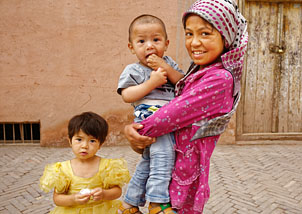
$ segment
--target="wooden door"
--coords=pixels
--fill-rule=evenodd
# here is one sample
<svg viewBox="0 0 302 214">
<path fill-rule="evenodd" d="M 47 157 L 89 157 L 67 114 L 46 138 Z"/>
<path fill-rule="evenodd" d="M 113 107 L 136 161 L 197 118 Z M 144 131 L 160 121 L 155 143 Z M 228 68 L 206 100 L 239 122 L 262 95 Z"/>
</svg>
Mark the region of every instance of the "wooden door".
<svg viewBox="0 0 302 214">
<path fill-rule="evenodd" d="M 242 92 L 243 96 L 237 114 L 236 141 L 246 143 L 250 141 L 254 143 L 258 141 L 271 141 L 275 142 L 282 141 L 298 141 L 302 142 L 302 0 L 287 1 L 269 0 L 255 1 L 240 1 L 244 14 L 248 21 L 249 42 L 242 84 Z"/>
</svg>

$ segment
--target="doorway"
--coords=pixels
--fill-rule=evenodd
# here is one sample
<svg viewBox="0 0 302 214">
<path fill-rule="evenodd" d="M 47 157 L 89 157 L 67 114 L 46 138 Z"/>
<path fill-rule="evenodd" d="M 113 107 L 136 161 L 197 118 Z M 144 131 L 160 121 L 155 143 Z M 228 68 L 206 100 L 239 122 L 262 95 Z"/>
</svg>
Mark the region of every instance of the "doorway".
<svg viewBox="0 0 302 214">
<path fill-rule="evenodd" d="M 243 77 L 242 78 L 242 98 L 237 113 L 236 142 L 241 143 L 270 141 L 276 142 L 281 141 L 302 141 L 302 0 L 286 1 L 271 0 L 269 1 L 263 0 L 261 1 L 257 0 L 240 1 L 244 15 L 248 21 L 249 42 Z"/>
</svg>

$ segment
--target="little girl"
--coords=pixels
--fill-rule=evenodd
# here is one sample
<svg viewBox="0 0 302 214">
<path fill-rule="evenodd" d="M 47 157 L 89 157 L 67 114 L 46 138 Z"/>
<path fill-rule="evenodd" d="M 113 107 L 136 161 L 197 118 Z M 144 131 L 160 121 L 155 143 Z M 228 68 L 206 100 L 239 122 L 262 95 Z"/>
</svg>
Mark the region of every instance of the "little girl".
<svg viewBox="0 0 302 214">
<path fill-rule="evenodd" d="M 193 61 L 185 77 L 176 84 L 175 98 L 139 124 L 133 124 L 125 126 L 125 134 L 132 146 L 140 149 L 154 142 L 154 138 L 171 132 L 175 132 L 176 150 L 176 159 L 169 190 L 172 205 L 178 214 L 201 214 L 210 194 L 210 190 L 208 182 L 210 159 L 220 135 L 225 129 L 238 104 L 240 96 L 240 84 L 244 55 L 246 50 L 248 37 L 246 30 L 247 26 L 246 21 L 239 11 L 233 0 L 197 0 L 183 16 L 183 22 L 185 33 L 185 43 L 188 53 Z"/>
<path fill-rule="evenodd" d="M 69 121 L 68 130 L 69 143 L 76 158 L 67 161 L 54 163 L 46 166 L 43 175 L 40 179 L 40 187 L 43 191 L 48 192 L 54 188 L 53 199 L 57 207 L 49 213 L 62 214 L 72 214 L 76 213 L 91 214 L 105 213 L 108 214 L 116 214 L 121 201 L 115 200 L 121 196 L 122 191 L 121 187 L 130 180 L 130 175 L 125 162 L 123 159 L 108 159 L 102 158 L 96 155 L 102 144 L 103 144 L 108 133 L 108 124 L 102 117 L 92 112 L 86 112 L 75 116 Z"/>
</svg>

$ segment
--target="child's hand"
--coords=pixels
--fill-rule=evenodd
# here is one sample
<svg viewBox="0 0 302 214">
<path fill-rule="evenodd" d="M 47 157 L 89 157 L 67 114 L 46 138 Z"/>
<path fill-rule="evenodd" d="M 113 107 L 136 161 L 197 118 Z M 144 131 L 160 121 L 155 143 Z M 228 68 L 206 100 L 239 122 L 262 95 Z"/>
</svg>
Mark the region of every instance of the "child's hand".
<svg viewBox="0 0 302 214">
<path fill-rule="evenodd" d="M 152 71 L 150 77 L 149 81 L 153 83 L 152 84 L 154 87 L 155 88 L 164 84 L 167 83 L 167 72 L 161 68 L 159 68 L 155 71 Z"/>
<path fill-rule="evenodd" d="M 92 190 L 91 193 L 92 199 L 95 201 L 103 200 L 104 198 L 104 192 L 102 188 L 96 188 Z"/>
<path fill-rule="evenodd" d="M 74 195 L 74 200 L 76 204 L 85 204 L 90 200 L 91 194 L 92 193 L 86 193 L 84 194 L 78 193 Z"/>
<path fill-rule="evenodd" d="M 154 54 L 150 55 L 147 59 L 147 63 L 148 67 L 153 68 L 151 69 L 156 70 L 161 67 L 163 68 L 166 64 L 166 62 L 161 58 Z"/>
</svg>

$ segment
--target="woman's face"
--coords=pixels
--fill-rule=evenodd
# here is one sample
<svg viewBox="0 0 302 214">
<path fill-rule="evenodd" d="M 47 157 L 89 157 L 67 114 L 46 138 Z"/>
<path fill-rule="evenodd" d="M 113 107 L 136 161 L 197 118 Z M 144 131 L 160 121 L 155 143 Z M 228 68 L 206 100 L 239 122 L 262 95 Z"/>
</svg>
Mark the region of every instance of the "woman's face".
<svg viewBox="0 0 302 214">
<path fill-rule="evenodd" d="M 185 43 L 188 53 L 196 65 L 200 65 L 204 67 L 215 62 L 219 60 L 222 53 L 224 49 L 224 42 L 223 38 L 219 32 L 210 24 L 199 16 L 194 14 L 189 16 L 186 20 L 185 25 Z"/>
</svg>

